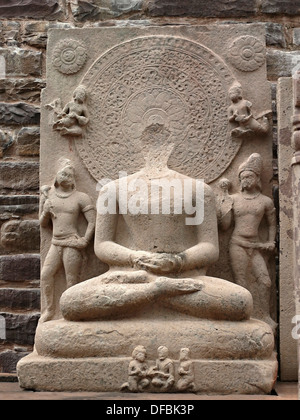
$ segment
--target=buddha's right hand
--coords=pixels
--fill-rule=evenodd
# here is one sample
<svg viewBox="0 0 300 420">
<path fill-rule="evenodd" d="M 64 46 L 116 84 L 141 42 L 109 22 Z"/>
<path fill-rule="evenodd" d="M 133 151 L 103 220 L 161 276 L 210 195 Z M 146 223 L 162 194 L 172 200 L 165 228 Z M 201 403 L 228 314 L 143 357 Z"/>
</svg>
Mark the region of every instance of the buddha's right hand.
<svg viewBox="0 0 300 420">
<path fill-rule="evenodd" d="M 147 272 L 146 266 L 148 261 L 150 261 L 153 254 L 145 251 L 135 251 L 131 256 L 130 260 L 131 264 L 132 267 L 139 270 L 146 270 Z"/>
</svg>

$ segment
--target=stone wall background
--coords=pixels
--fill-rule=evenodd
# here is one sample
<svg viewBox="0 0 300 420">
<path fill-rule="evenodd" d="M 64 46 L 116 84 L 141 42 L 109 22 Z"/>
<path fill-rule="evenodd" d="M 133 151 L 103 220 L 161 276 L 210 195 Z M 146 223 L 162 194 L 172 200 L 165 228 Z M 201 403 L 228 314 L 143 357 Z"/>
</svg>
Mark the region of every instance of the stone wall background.
<svg viewBox="0 0 300 420">
<path fill-rule="evenodd" d="M 39 316 L 40 305 L 39 278 L 40 269 L 38 209 L 39 195 L 39 144 L 40 94 L 45 85 L 45 69 L 47 34 L 50 28 L 61 28 L 142 25 L 182 25 L 240 23 L 260 22 L 265 24 L 267 34 L 268 54 L 268 77 L 273 86 L 274 122 L 274 179 L 274 196 L 277 197 L 277 139 L 276 88 L 278 78 L 291 76 L 292 70 L 300 59 L 300 0 L 88 0 L 0 0 L 0 315 L 6 319 L 6 340 L 0 340 L 0 373 L 13 373 L 18 360 L 32 351 L 35 331 Z"/>
</svg>

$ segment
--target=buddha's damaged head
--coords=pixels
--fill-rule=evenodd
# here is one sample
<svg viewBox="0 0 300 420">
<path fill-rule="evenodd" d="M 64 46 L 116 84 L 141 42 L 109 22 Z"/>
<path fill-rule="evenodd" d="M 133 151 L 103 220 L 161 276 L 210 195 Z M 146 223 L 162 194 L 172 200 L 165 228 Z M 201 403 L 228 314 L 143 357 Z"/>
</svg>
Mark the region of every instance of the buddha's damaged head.
<svg viewBox="0 0 300 420">
<path fill-rule="evenodd" d="M 140 139 L 141 150 L 145 158 L 150 154 L 154 154 L 161 155 L 162 159 L 170 156 L 174 148 L 174 145 L 171 141 L 171 133 L 164 124 L 160 122 L 155 122 L 157 123 L 152 123 L 145 128 Z"/>
</svg>

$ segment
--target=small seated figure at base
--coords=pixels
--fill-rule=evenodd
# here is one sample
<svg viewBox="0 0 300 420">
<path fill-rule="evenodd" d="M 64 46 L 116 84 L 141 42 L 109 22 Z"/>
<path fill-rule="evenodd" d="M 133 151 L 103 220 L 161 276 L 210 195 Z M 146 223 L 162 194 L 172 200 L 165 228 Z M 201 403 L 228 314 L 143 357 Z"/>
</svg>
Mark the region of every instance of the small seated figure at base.
<svg viewBox="0 0 300 420">
<path fill-rule="evenodd" d="M 217 213 L 214 193 L 209 186 L 169 169 L 167 163 L 174 147 L 169 141 L 170 135 L 164 125 L 154 124 L 146 129 L 141 139 L 142 149 L 145 153 L 145 168 L 137 173 L 110 183 L 100 191 L 99 199 L 105 197 L 116 201 L 116 212 L 98 212 L 96 225 L 95 244 L 95 252 L 99 259 L 111 267 L 107 273 L 86 281 L 71 288 L 63 294 L 60 302 L 62 314 L 67 321 L 80 321 L 128 318 L 155 304 L 173 311 L 198 318 L 235 321 L 250 320 L 253 304 L 251 295 L 246 289 L 224 280 L 206 276 L 208 267 L 217 261 L 219 256 Z M 121 212 L 119 208 L 124 205 L 119 187 L 121 182 L 127 182 L 127 204 L 145 204 L 143 210 Z M 161 180 L 172 187 L 166 192 L 171 201 L 169 214 L 162 208 L 165 202 L 161 194 L 154 194 L 152 187 L 157 185 Z M 204 223 L 192 224 L 189 219 L 195 220 L 197 211 L 203 211 Z M 190 204 L 195 206 L 194 210 L 187 209 L 183 197 L 189 197 Z M 118 191 L 115 197 L 106 196 L 112 191 Z M 133 193 L 134 188 L 140 192 Z M 203 195 L 199 194 L 199 188 Z"/>
<path fill-rule="evenodd" d="M 178 369 L 178 373 L 180 377 L 176 385 L 178 391 L 194 391 L 195 387 L 195 376 L 193 363 L 190 359 L 190 350 L 187 348 L 182 348 L 180 351 L 180 364 Z"/>
<path fill-rule="evenodd" d="M 158 358 L 156 361 L 156 366 L 152 367 L 148 372 L 148 376 L 152 378 L 152 385 L 157 388 L 158 388 L 162 391 L 166 392 L 171 390 L 175 382 L 175 372 L 174 363 L 168 356 L 169 351 L 167 347 L 163 346 L 158 348 Z"/>
<path fill-rule="evenodd" d="M 124 383 L 121 388 L 121 391 L 138 392 L 142 391 L 147 388 L 151 381 L 147 378 L 148 372 L 148 367 L 146 363 L 147 352 L 144 346 L 137 346 L 133 351 L 132 356 L 132 360 L 129 365 L 128 372 L 128 382 Z"/>
</svg>

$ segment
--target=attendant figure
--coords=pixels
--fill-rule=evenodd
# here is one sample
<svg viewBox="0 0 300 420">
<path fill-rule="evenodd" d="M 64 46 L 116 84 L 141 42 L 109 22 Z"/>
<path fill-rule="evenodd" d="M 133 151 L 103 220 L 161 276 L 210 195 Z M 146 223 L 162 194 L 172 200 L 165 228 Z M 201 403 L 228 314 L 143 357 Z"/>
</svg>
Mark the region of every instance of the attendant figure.
<svg viewBox="0 0 300 420">
<path fill-rule="evenodd" d="M 60 132 L 62 136 L 73 136 L 77 137 L 82 136 L 84 127 L 89 123 L 89 119 L 87 107 L 85 103 L 86 101 L 86 91 L 83 86 L 79 86 L 75 91 L 73 95 L 73 100 L 64 107 L 62 111 L 56 113 L 56 120 L 52 127 L 56 130 Z"/>
<path fill-rule="evenodd" d="M 41 276 L 41 285 L 44 289 L 46 307 L 40 320 L 45 322 L 51 320 L 55 313 L 54 290 L 54 279 L 56 274 L 62 266 L 65 271 L 67 289 L 73 286 L 80 282 L 80 276 L 83 257 L 83 251 L 88 245 L 94 235 L 95 225 L 95 209 L 90 198 L 87 194 L 77 191 L 75 185 L 75 172 L 69 160 L 61 171 L 57 173 L 53 188 L 45 185 L 42 189 L 40 224 L 44 229 L 52 225 L 53 231 L 52 243 L 43 266 Z M 88 225 L 84 237 L 80 237 L 78 230 L 78 219 L 81 214 L 84 215 Z"/>
<path fill-rule="evenodd" d="M 232 130 L 232 137 L 238 137 L 245 138 L 250 137 L 254 134 L 261 135 L 267 134 L 270 128 L 270 124 L 269 120 L 265 115 L 271 115 L 271 112 L 265 113 L 261 116 L 255 119 L 252 112 L 252 103 L 247 100 L 243 98 L 243 94 L 241 86 L 238 84 L 234 84 L 229 91 L 229 95 L 232 102 L 232 104 L 229 108 L 229 122 L 238 124 L 238 127 Z M 261 122 L 257 121 L 261 119 Z"/>
<path fill-rule="evenodd" d="M 230 258 L 235 280 L 237 284 L 252 292 L 253 296 L 256 296 L 255 307 L 260 313 L 260 318 L 271 326 L 274 331 L 276 324 L 271 318 L 270 313 L 270 299 L 271 281 L 266 262 L 265 254 L 275 250 L 276 227 L 276 217 L 275 208 L 272 200 L 268 197 L 262 194 L 261 187 L 262 157 L 256 153 L 250 156 L 239 168 L 239 179 L 241 188 L 241 192 L 231 195 L 232 203 L 231 211 L 226 207 L 222 217 L 221 227 L 226 231 L 234 221 L 234 228 L 230 245 Z M 264 243 L 260 238 L 260 224 L 265 217 L 268 225 L 268 239 Z M 252 273 L 257 284 L 253 285 L 249 277 Z M 254 286 L 260 290 L 253 293 Z"/>
</svg>

